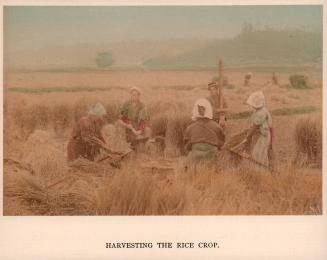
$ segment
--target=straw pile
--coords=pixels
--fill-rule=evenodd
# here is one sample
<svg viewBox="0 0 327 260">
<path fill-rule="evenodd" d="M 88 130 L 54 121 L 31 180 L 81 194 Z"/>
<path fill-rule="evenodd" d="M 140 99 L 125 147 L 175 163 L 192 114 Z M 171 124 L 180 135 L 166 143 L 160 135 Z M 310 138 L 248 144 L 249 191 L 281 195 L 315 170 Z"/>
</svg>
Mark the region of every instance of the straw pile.
<svg viewBox="0 0 327 260">
<path fill-rule="evenodd" d="M 31 165 L 36 174 L 44 177 L 50 179 L 53 177 L 65 175 L 67 171 L 66 162 L 66 144 L 56 140 L 53 134 L 47 131 L 39 130 L 35 130 L 28 138 L 22 147 L 21 154 L 19 159 L 23 162 Z"/>
<path fill-rule="evenodd" d="M 301 119 L 297 122 L 295 130 L 295 134 L 296 152 L 295 163 L 301 166 L 309 166 L 322 167 L 322 119 L 321 115 L 316 117 L 306 117 Z"/>
<path fill-rule="evenodd" d="M 312 88 L 308 85 L 307 78 L 307 77 L 303 75 L 290 75 L 289 80 L 292 87 L 298 89 L 307 89 Z"/>
<path fill-rule="evenodd" d="M 4 187 L 4 203 L 18 203 L 19 207 L 19 213 L 15 210 L 8 208 L 4 215 L 35 215 L 88 215 L 94 213 L 94 208 L 97 204 L 95 191 L 97 186 L 101 183 L 99 176 L 94 176 L 93 174 L 77 172 L 72 172 L 67 176 L 63 178 L 58 176 L 51 178 L 50 185 L 43 176 L 32 175 L 28 169 L 20 166 L 20 165 L 9 160 L 4 161 L 4 180 L 6 184 Z"/>
<path fill-rule="evenodd" d="M 108 145 L 112 150 L 119 151 L 125 151 L 129 149 L 130 149 L 130 144 L 127 142 L 125 128 L 118 123 L 114 124 L 109 124 L 105 125 L 102 129 L 102 133 L 105 140 Z"/>
</svg>

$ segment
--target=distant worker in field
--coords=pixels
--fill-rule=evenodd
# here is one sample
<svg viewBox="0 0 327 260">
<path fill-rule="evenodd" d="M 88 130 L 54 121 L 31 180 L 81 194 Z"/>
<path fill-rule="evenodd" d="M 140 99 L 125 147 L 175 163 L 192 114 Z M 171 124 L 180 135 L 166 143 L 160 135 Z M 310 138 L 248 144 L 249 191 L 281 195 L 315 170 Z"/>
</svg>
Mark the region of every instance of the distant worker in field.
<svg viewBox="0 0 327 260">
<path fill-rule="evenodd" d="M 80 118 L 73 128 L 70 139 L 67 146 L 67 161 L 71 162 L 81 157 L 87 159 L 94 162 L 98 154 L 99 155 L 101 147 L 99 143 L 106 143 L 101 133 L 101 130 L 105 123 L 106 110 L 101 103 L 97 103 L 91 107 L 91 108 L 88 112 L 87 116 Z"/>
<path fill-rule="evenodd" d="M 273 85 L 278 85 L 278 77 L 275 72 L 273 72 L 272 77 L 272 81 Z"/>
<path fill-rule="evenodd" d="M 251 94 L 248 98 L 246 102 L 249 105 L 255 110 L 250 118 L 251 126 L 247 133 L 246 142 L 247 142 L 246 146 L 248 149 L 250 157 L 259 164 L 268 168 L 271 166 L 269 161 L 272 159 L 272 144 L 274 136 L 272 125 L 272 118 L 270 113 L 265 105 L 265 99 L 264 95 L 260 90 Z"/>
<path fill-rule="evenodd" d="M 132 144 L 132 148 L 136 148 L 137 144 L 147 140 L 150 136 L 151 132 L 149 127 L 146 126 L 149 120 L 149 116 L 146 110 L 145 105 L 141 102 L 140 98 L 141 94 L 141 90 L 136 87 L 132 87 L 130 91 L 131 96 L 129 100 L 124 103 L 120 111 L 120 117 L 118 121 L 120 124 L 126 128 L 126 138 L 128 142 Z"/>
<path fill-rule="evenodd" d="M 212 106 L 207 99 L 202 98 L 196 101 L 192 112 L 192 119 L 194 122 L 188 126 L 184 134 L 184 138 L 185 150 L 189 152 L 188 157 L 189 161 L 194 162 L 198 162 L 202 161 L 213 162 L 216 160 L 218 151 L 223 145 L 225 141 L 225 136 L 222 129 L 216 121 L 212 120 L 213 116 Z"/>
<path fill-rule="evenodd" d="M 245 74 L 244 79 L 244 86 L 249 86 L 250 84 L 250 82 L 253 76 L 252 72 L 249 72 Z"/>
<path fill-rule="evenodd" d="M 223 103 L 221 109 L 220 102 L 220 95 L 218 86 L 218 82 L 214 81 L 213 81 L 208 84 L 208 89 L 211 95 L 207 97 L 207 99 L 210 103 L 212 107 L 213 116 L 213 120 L 217 122 L 220 126 L 223 130 L 226 126 L 227 116 L 228 106 L 225 98 L 223 98 Z"/>
</svg>

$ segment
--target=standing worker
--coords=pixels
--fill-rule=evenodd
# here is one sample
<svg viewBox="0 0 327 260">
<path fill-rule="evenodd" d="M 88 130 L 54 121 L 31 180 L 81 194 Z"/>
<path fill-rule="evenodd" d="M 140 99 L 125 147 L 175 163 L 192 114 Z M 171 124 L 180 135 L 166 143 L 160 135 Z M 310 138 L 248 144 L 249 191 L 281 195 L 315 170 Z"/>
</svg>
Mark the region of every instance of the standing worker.
<svg viewBox="0 0 327 260">
<path fill-rule="evenodd" d="M 271 115 L 265 105 L 265 99 L 264 95 L 260 90 L 251 94 L 248 98 L 246 102 L 249 105 L 254 109 L 254 111 L 250 119 L 251 125 L 250 129 L 248 130 L 246 140 L 248 149 L 250 153 L 251 158 L 259 164 L 266 167 L 271 167 L 269 160 L 272 159 L 272 144 L 274 136 L 273 137 L 272 119 Z"/>
<path fill-rule="evenodd" d="M 218 88 L 218 84 L 214 81 L 208 84 L 208 89 L 210 93 L 210 95 L 206 98 L 210 103 L 212 107 L 213 113 L 213 120 L 217 122 L 223 129 L 226 127 L 227 115 L 228 106 L 225 98 L 223 98 L 223 103 L 221 107 L 220 100 L 220 92 Z"/>
<path fill-rule="evenodd" d="M 223 92 L 224 83 L 224 79 L 228 78 L 223 76 L 223 64 L 222 60 L 219 60 L 219 69 L 218 74 L 219 72 L 218 80 L 210 82 L 208 85 L 208 89 L 210 92 L 210 96 L 206 98 L 210 103 L 212 107 L 213 111 L 213 120 L 217 122 L 222 129 L 225 129 L 226 125 L 226 121 L 227 103 L 224 97 Z"/>
</svg>

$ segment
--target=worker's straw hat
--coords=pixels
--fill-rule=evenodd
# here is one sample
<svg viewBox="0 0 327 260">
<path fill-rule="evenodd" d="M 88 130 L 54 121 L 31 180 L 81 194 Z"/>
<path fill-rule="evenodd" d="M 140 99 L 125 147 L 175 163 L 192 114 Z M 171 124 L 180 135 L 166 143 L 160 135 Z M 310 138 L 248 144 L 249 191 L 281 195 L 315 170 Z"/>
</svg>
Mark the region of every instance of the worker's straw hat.
<svg viewBox="0 0 327 260">
<path fill-rule="evenodd" d="M 89 115 L 102 116 L 107 114 L 105 107 L 99 102 L 95 104 L 89 109 L 88 113 Z"/>
<path fill-rule="evenodd" d="M 246 101 L 246 105 L 247 104 L 257 109 L 262 107 L 265 106 L 265 99 L 264 95 L 262 91 L 256 91 L 251 94 Z"/>
</svg>

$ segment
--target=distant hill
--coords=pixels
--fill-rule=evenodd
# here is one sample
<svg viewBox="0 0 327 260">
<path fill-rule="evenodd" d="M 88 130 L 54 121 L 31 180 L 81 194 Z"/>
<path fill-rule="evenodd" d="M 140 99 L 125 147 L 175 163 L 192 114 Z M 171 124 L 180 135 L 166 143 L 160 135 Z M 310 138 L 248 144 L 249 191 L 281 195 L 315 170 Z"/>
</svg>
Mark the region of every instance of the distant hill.
<svg viewBox="0 0 327 260">
<path fill-rule="evenodd" d="M 218 59 L 222 58 L 226 64 L 230 67 L 258 65 L 295 65 L 302 64 L 321 63 L 322 59 L 322 37 L 321 33 L 302 31 L 304 30 L 288 31 L 279 31 L 271 29 L 266 30 L 244 31 L 235 38 L 229 39 L 217 40 L 205 46 L 174 57 L 157 57 L 146 60 L 143 64 L 147 69 L 207 69 L 216 68 Z"/>
<path fill-rule="evenodd" d="M 228 39 L 207 39 L 203 38 L 185 39 L 147 40 L 91 44 L 77 44 L 73 46 L 45 46 L 39 49 L 31 49 L 16 50 L 12 46 L 4 45 L 4 69 L 43 70 L 88 69 L 97 69 L 95 58 L 99 52 L 112 52 L 114 60 L 113 68 L 119 69 L 136 68 L 173 70 L 177 69 L 184 70 L 215 69 L 217 65 L 218 59 L 222 58 L 227 67 L 267 66 L 282 65 L 302 65 L 322 62 L 322 33 L 308 32 L 299 30 L 293 31 L 280 31 L 268 29 L 266 30 L 245 30 L 236 37 Z"/>
<path fill-rule="evenodd" d="M 97 67 L 95 61 L 96 57 L 99 52 L 111 52 L 113 55 L 115 68 L 125 68 L 140 67 L 144 61 L 154 57 L 165 55 L 169 57 L 174 57 L 193 50 L 201 48 L 207 45 L 213 40 L 202 38 L 200 39 L 186 39 L 146 40 L 114 42 L 110 43 L 86 44 L 78 44 L 70 46 L 45 46 L 39 49 L 30 49 L 16 50 L 11 46 L 5 45 L 4 52 L 4 65 L 5 69 L 45 70 L 59 70 L 77 68 L 90 68 L 94 69 Z"/>
</svg>

